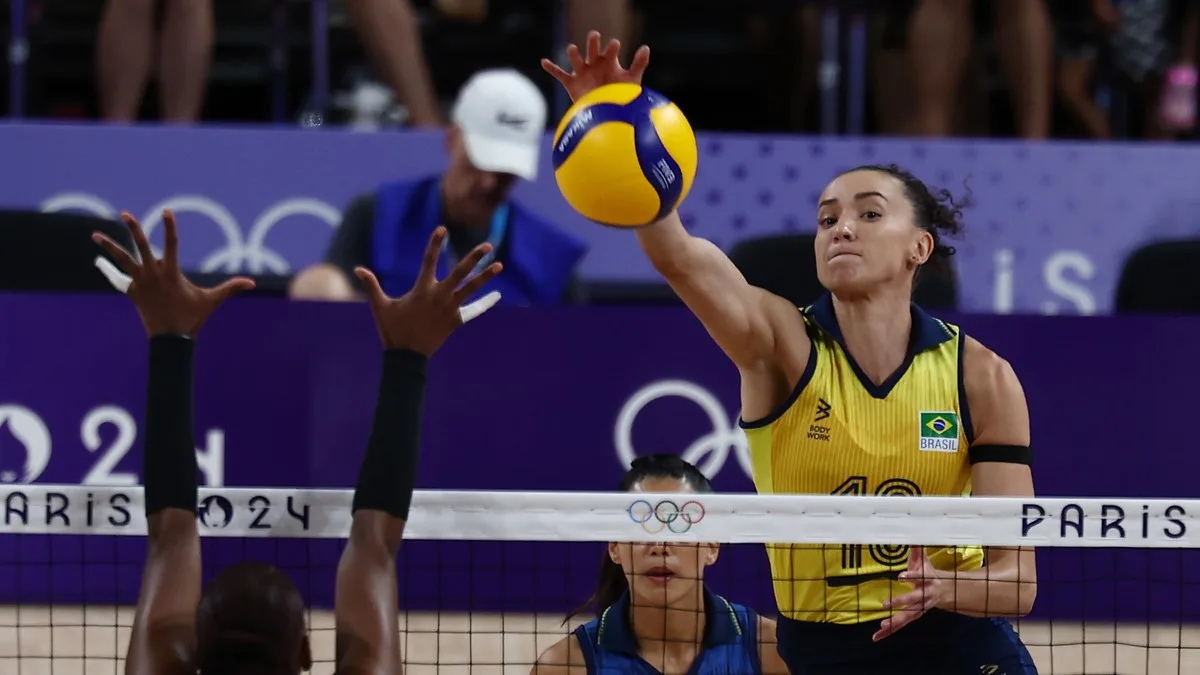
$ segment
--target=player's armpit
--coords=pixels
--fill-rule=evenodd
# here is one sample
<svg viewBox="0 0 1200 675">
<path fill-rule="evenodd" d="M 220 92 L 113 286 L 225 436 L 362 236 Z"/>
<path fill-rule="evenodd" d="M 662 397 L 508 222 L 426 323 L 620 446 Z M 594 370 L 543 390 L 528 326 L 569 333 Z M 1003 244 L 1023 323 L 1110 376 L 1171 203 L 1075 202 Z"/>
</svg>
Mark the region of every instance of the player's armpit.
<svg viewBox="0 0 1200 675">
<path fill-rule="evenodd" d="M 542 653 L 531 670 L 531 675 L 587 675 L 586 661 L 577 639 L 574 635 L 568 635 L 557 642 Z"/>
<path fill-rule="evenodd" d="M 340 560 L 337 572 L 335 598 L 336 672 L 340 675 L 399 675 L 401 666 L 398 630 L 398 590 L 395 553 L 402 537 L 405 521 L 380 511 L 362 510 L 354 514 L 349 540 Z"/>
<path fill-rule="evenodd" d="M 200 541 L 194 514 L 181 509 L 163 509 L 151 516 L 148 523 L 149 544 L 136 613 L 128 650 L 125 671 L 127 675 L 181 675 L 194 673 L 195 626 L 196 607 L 201 593 L 201 560 Z"/>
<path fill-rule="evenodd" d="M 675 292 L 701 322 L 714 340 L 735 364 L 743 368 L 754 367 L 763 362 L 774 358 L 780 304 L 797 317 L 799 328 L 786 338 L 802 341 L 807 339 L 798 311 L 783 299 L 749 284 L 741 272 L 722 250 L 707 240 L 693 236 L 687 232 L 677 214 L 673 213 L 661 221 L 637 230 L 639 242 L 650 260 Z"/>
</svg>

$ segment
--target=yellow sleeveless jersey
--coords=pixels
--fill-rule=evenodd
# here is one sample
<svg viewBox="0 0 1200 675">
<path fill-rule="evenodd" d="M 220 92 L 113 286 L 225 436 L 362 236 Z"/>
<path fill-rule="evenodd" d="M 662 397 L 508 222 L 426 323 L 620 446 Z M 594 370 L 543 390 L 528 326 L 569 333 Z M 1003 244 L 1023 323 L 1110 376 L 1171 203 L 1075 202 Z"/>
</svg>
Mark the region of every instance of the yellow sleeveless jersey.
<svg viewBox="0 0 1200 675">
<path fill-rule="evenodd" d="M 970 420 L 961 383 L 963 336 L 958 328 L 935 319 L 913 305 L 912 339 L 907 362 L 881 386 L 870 381 L 844 349 L 829 295 L 803 311 L 813 347 L 809 365 L 789 399 L 766 419 L 741 423 L 748 440 L 756 489 L 763 494 L 880 495 L 905 496 L 970 494 L 969 438 Z M 894 578 L 907 567 L 908 548 L 881 542 L 876 546 L 767 545 L 780 614 L 796 620 L 854 624 L 884 618 L 892 613 L 881 606 L 885 599 L 912 589 Z M 983 552 L 980 548 L 927 549 L 932 564 L 939 569 L 978 569 L 983 563 Z"/>
</svg>

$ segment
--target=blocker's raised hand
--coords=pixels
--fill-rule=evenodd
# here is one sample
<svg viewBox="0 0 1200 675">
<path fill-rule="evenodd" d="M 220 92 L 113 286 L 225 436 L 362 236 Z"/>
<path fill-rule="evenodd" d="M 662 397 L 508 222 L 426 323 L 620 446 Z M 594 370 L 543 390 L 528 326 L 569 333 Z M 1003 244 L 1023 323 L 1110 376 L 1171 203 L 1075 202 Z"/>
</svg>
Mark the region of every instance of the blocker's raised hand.
<svg viewBox="0 0 1200 675">
<path fill-rule="evenodd" d="M 465 306 L 465 301 L 502 271 L 502 263 L 494 262 L 471 278 L 471 273 L 493 248 L 489 242 L 479 245 L 460 261 L 444 280 L 436 280 L 436 267 L 447 233 L 444 227 L 438 227 L 432 235 L 423 259 L 421 270 L 413 287 L 399 298 L 391 298 L 385 294 L 374 274 L 362 266 L 354 271 L 362 283 L 370 304 L 385 349 L 409 349 L 428 356 L 432 355 L 457 327 L 477 317 L 495 305 L 501 297 L 499 292 L 494 291 Z"/>
<path fill-rule="evenodd" d="M 97 257 L 96 265 L 113 286 L 131 298 L 149 335 L 181 334 L 195 336 L 219 305 L 237 293 L 254 288 L 254 281 L 244 277 L 232 278 L 213 288 L 203 288 L 195 285 L 182 274 L 178 261 L 178 236 L 175 218 L 171 210 L 164 210 L 163 215 L 165 227 L 165 248 L 162 260 L 155 258 L 145 233 L 136 219 L 130 213 L 122 213 L 121 218 L 130 230 L 141 259 L 140 263 L 127 251 L 109 237 L 97 232 L 92 235 L 93 240 L 116 261 L 116 266 L 103 257 Z"/>
<path fill-rule="evenodd" d="M 585 55 L 574 43 L 567 46 L 567 56 L 571 69 L 570 73 L 548 59 L 541 59 L 542 68 L 562 85 L 574 102 L 598 87 L 614 83 L 631 83 L 640 85 L 650 57 L 649 47 L 644 45 L 637 50 L 628 69 L 621 65 L 619 56 L 621 43 L 613 38 L 601 52 L 601 35 L 593 30 L 588 35 Z"/>
</svg>

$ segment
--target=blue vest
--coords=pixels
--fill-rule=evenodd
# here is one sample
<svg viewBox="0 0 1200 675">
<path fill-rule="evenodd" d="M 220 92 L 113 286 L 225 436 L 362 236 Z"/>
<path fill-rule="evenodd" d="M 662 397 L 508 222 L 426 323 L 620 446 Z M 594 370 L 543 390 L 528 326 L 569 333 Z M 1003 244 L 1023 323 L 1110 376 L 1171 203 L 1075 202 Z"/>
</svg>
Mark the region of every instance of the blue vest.
<svg viewBox="0 0 1200 675">
<path fill-rule="evenodd" d="M 706 618 L 705 633 L 702 646 L 689 670 L 689 675 L 756 675 L 762 672 L 758 648 L 756 613 L 747 607 L 730 602 L 706 589 L 704 590 Z M 639 657 L 636 640 L 629 626 L 628 593 L 617 602 L 603 611 L 599 618 L 577 628 L 574 634 L 580 645 L 589 675 L 614 675 L 619 674 L 660 675 L 659 671 Z"/>
<path fill-rule="evenodd" d="M 501 303 L 512 305 L 549 305 L 561 302 L 574 268 L 587 250 L 584 243 L 515 203 L 509 202 L 507 210 L 504 271 L 481 290 L 481 294 L 496 290 L 502 293 Z M 433 231 L 443 221 L 438 177 L 416 180 L 384 183 L 377 191 L 373 232 L 371 268 L 378 278 L 384 291 L 393 297 L 408 292 L 418 276 L 423 255 Z M 443 254 L 438 260 L 437 277 L 442 280 L 449 272 L 455 261 Z"/>
</svg>

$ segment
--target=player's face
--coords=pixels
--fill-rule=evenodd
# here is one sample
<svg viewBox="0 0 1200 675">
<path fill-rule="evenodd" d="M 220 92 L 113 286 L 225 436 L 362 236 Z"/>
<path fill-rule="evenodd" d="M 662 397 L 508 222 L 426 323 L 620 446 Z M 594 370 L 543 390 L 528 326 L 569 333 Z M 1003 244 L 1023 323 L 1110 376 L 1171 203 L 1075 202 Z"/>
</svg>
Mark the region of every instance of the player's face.
<svg viewBox="0 0 1200 675">
<path fill-rule="evenodd" d="M 899 180 L 884 173 L 864 169 L 841 175 L 826 187 L 819 200 L 817 217 L 818 223 L 815 245 L 818 278 L 824 287 L 841 296 L 867 293 L 881 285 L 901 280 L 909 282 L 919 261 L 924 262 L 932 243 L 932 236 L 914 224 L 913 209 Z"/>
<path fill-rule="evenodd" d="M 703 544 L 668 542 L 609 544 L 609 552 L 611 559 L 622 567 L 631 591 L 633 603 L 640 606 L 671 607 L 685 605 L 693 609 L 699 597 L 698 591 L 703 579 L 705 568 L 717 560 L 719 547 L 717 543 Z M 685 482 L 671 478 L 648 478 L 633 486 L 630 492 L 671 493 L 690 493 L 694 492 Z M 681 497 L 678 501 L 681 505 L 687 500 Z"/>
<path fill-rule="evenodd" d="M 448 135 L 449 166 L 445 175 L 443 188 L 448 202 L 452 202 L 454 212 L 464 225 L 482 227 L 488 225 L 496 208 L 506 200 L 517 178 L 513 175 L 480 170 L 470 163 L 460 131 L 452 128 Z"/>
</svg>

